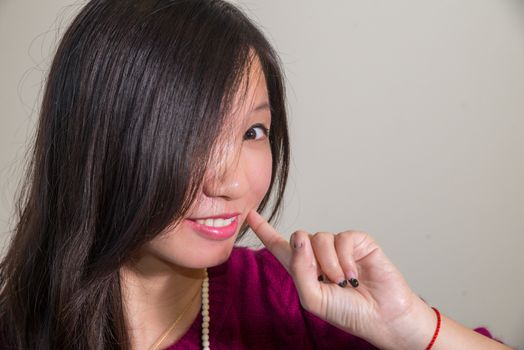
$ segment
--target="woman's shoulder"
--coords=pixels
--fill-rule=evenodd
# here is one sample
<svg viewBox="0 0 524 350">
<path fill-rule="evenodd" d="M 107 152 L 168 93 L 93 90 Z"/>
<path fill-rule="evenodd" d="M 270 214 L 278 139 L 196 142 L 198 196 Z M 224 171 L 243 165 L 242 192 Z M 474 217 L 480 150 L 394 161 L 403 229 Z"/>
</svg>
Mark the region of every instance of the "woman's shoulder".
<svg viewBox="0 0 524 350">
<path fill-rule="evenodd" d="M 258 249 L 247 247 L 235 246 L 232 251 L 228 260 L 221 265 L 213 268 L 210 272 L 212 278 L 220 278 L 228 288 L 228 293 L 234 295 L 237 301 L 245 299 L 253 307 L 257 304 L 271 304 L 273 308 L 273 312 L 279 312 L 281 306 L 289 305 L 297 308 L 299 303 L 298 296 L 291 277 L 285 269 L 275 257 L 265 248 Z"/>
<path fill-rule="evenodd" d="M 291 277 L 282 265 L 266 247 L 257 249 L 253 248 L 236 246 L 232 252 L 229 261 L 232 271 L 240 271 L 249 275 L 250 279 L 254 278 L 272 282 L 283 287 L 292 282 Z"/>
<path fill-rule="evenodd" d="M 234 264 L 243 263 L 239 265 L 244 265 L 244 263 L 248 263 L 260 265 L 274 265 L 284 268 L 280 263 L 267 248 L 263 247 L 262 248 L 258 248 L 242 246 L 235 246 L 232 251 L 229 261 L 230 264 Z"/>
<path fill-rule="evenodd" d="M 210 296 L 216 291 L 222 303 L 227 309 L 223 317 L 224 322 L 220 332 L 228 333 L 238 330 L 240 334 L 230 334 L 229 339 L 237 339 L 238 336 L 244 339 L 243 347 L 255 349 L 262 344 L 267 348 L 284 348 L 288 347 L 307 349 L 323 348 L 338 349 L 345 348 L 349 345 L 356 349 L 376 349 L 367 343 L 331 325 L 307 311 L 301 306 L 298 294 L 291 276 L 267 248 L 256 249 L 247 247 L 235 247 L 227 261 L 223 264 L 210 269 Z"/>
</svg>

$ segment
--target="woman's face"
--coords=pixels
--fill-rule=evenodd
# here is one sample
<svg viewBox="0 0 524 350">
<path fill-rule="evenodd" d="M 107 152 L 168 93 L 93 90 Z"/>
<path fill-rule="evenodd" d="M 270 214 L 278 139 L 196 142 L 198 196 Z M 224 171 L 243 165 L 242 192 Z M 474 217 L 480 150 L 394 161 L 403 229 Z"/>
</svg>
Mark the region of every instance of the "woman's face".
<svg viewBox="0 0 524 350">
<path fill-rule="evenodd" d="M 191 209 L 182 223 L 170 231 L 165 231 L 147 244 L 144 248 L 149 257 L 167 264 L 175 264 L 182 267 L 199 268 L 217 265 L 223 262 L 229 257 L 236 238 L 249 210 L 258 207 L 269 188 L 272 170 L 272 156 L 268 136 L 265 130 L 270 128 L 271 116 L 265 78 L 257 59 L 249 72 L 247 93 L 237 95 L 232 113 L 226 118 L 227 124 L 218 141 L 216 150 L 211 158 L 211 163 L 206 172 L 203 184 Z"/>
</svg>

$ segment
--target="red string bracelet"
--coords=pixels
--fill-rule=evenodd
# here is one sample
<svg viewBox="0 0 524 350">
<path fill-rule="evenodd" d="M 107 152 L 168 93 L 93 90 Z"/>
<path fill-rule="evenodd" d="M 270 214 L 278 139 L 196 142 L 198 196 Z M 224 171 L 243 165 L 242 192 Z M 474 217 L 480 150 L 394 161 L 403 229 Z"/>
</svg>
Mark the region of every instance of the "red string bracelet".
<svg viewBox="0 0 524 350">
<path fill-rule="evenodd" d="M 434 344 L 436 340 L 439 333 L 440 328 L 441 324 L 441 316 L 439 310 L 434 307 L 431 308 L 435 311 L 435 312 L 437 316 L 437 325 L 433 336 L 429 344 L 426 348 L 426 350 L 430 350 Z"/>
</svg>

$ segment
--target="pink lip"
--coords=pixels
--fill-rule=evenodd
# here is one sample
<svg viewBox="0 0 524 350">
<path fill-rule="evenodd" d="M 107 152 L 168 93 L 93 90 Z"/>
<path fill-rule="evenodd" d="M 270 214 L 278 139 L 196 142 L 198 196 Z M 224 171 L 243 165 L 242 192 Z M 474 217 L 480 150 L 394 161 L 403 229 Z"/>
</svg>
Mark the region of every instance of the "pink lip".
<svg viewBox="0 0 524 350">
<path fill-rule="evenodd" d="M 222 227 L 213 227 L 200 224 L 193 220 L 197 219 L 185 219 L 186 223 L 187 221 L 195 231 L 206 239 L 217 240 L 219 241 L 228 239 L 235 235 L 237 229 L 238 223 L 238 214 L 236 218 L 230 225 Z M 205 219 L 217 218 L 221 218 L 226 219 L 236 216 L 234 215 L 225 214 L 212 217 L 208 217 Z"/>
</svg>

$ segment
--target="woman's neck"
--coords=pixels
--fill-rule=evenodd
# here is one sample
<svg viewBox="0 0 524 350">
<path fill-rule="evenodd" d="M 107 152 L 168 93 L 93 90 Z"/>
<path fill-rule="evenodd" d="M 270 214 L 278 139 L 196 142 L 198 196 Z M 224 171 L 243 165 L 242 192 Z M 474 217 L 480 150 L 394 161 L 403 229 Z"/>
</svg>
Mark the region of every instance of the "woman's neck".
<svg viewBox="0 0 524 350">
<path fill-rule="evenodd" d="M 204 269 L 195 269 L 175 266 L 150 255 L 143 255 L 131 265 L 127 265 L 121 268 L 120 275 L 122 290 L 122 294 L 126 324 L 133 349 L 149 349 L 190 303 L 192 303 L 169 335 L 162 344 L 164 347 L 180 339 L 187 331 L 198 315 L 200 309 L 201 299 L 200 292 L 204 275 Z"/>
</svg>

